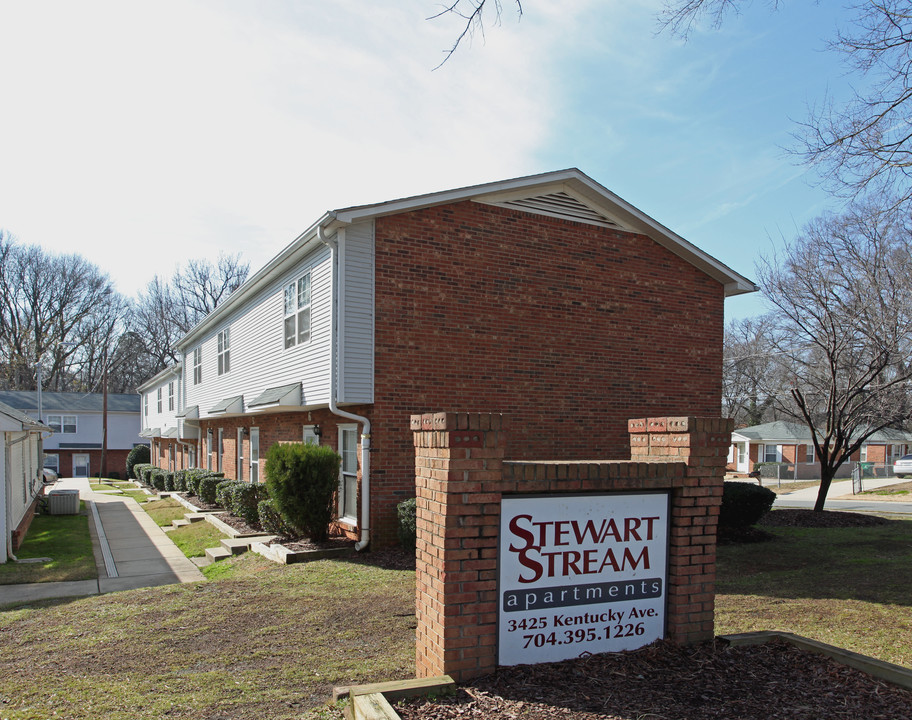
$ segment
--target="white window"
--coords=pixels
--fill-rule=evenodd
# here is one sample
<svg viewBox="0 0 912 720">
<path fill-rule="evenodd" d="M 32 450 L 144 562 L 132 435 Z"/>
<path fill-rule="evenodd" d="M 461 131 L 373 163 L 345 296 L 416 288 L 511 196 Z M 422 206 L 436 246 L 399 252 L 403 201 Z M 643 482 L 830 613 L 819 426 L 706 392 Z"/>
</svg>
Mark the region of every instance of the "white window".
<svg viewBox="0 0 912 720">
<path fill-rule="evenodd" d="M 303 443 L 306 445 L 320 445 L 320 435 L 317 434 L 315 425 L 305 425 L 303 428 Z"/>
<path fill-rule="evenodd" d="M 761 445 L 762 452 L 761 456 L 763 462 L 777 463 L 782 461 L 782 445 L 767 444 L 762 446 Z"/>
<path fill-rule="evenodd" d="M 162 396 L 163 398 L 162 388 L 157 388 L 157 412 L 161 415 L 163 407 L 162 402 Z"/>
<path fill-rule="evenodd" d="M 149 411 L 148 410 L 148 402 L 149 400 L 148 395 L 143 395 L 143 409 L 144 417 L 148 418 Z"/>
<path fill-rule="evenodd" d="M 59 474 L 59 455 L 55 453 L 48 453 L 50 454 L 45 454 L 44 458 L 43 467 L 53 470 Z"/>
<path fill-rule="evenodd" d="M 341 465 L 338 510 L 341 519 L 352 524 L 357 524 L 357 425 L 339 425 L 339 453 L 342 458 Z"/>
<path fill-rule="evenodd" d="M 250 444 L 249 451 L 249 474 L 251 483 L 256 483 L 260 482 L 259 477 L 259 429 L 255 427 L 251 427 L 249 433 L 249 440 Z"/>
<path fill-rule="evenodd" d="M 284 347 L 289 348 L 307 342 L 310 338 L 311 277 L 309 272 L 296 281 L 288 284 L 284 291 Z"/>
<path fill-rule="evenodd" d="M 218 333 L 218 375 L 222 375 L 228 373 L 230 369 L 229 333 L 229 329 L 227 328 Z"/>
<path fill-rule="evenodd" d="M 217 472 L 223 472 L 223 434 L 224 432 L 222 428 L 218 428 L 218 433 L 217 456 Z"/>
<path fill-rule="evenodd" d="M 207 470 L 212 470 L 212 447 L 211 449 L 212 441 L 212 430 L 210 429 L 207 433 L 205 443 L 206 465 Z"/>
<path fill-rule="evenodd" d="M 806 447 L 806 463 L 815 463 L 815 450 L 813 444 L 807 444 Z"/>
<path fill-rule="evenodd" d="M 237 430 L 236 461 L 236 479 L 243 480 L 244 459 L 243 450 L 243 446 L 244 428 L 240 427 Z"/>
<path fill-rule="evenodd" d="M 169 412 L 173 412 L 175 408 L 174 407 L 174 381 L 170 381 L 168 388 L 168 408 Z"/>
<path fill-rule="evenodd" d="M 55 433 L 62 434 L 76 434 L 77 430 L 77 419 L 75 415 L 47 415 L 47 424 Z"/>
<path fill-rule="evenodd" d="M 202 380 L 202 368 L 201 347 L 196 347 L 193 352 L 193 381 L 194 385 L 200 384 Z"/>
</svg>

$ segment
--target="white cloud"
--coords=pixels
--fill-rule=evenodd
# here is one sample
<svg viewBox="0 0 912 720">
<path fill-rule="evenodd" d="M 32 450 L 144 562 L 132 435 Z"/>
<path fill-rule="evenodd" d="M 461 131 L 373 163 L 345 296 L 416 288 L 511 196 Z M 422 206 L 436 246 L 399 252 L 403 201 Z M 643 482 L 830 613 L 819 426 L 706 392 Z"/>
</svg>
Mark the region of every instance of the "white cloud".
<svg viewBox="0 0 912 720">
<path fill-rule="evenodd" d="M 112 273 L 123 291 L 132 292 L 156 273 L 168 273 L 183 259 L 242 249 L 256 268 L 328 208 L 380 200 L 535 171 L 531 159 L 545 137 L 554 108 L 548 48 L 559 40 L 557 16 L 516 23 L 505 14 L 503 25 L 459 51 L 442 69 L 431 72 L 454 37 L 452 21 L 426 21 L 434 6 L 419 0 L 394 5 L 358 2 L 160 2 L 152 5 L 90 0 L 80 3 L 0 4 L 0 91 L 9 111 L 0 118 L 0 224 L 25 242 L 82 254 Z"/>
</svg>

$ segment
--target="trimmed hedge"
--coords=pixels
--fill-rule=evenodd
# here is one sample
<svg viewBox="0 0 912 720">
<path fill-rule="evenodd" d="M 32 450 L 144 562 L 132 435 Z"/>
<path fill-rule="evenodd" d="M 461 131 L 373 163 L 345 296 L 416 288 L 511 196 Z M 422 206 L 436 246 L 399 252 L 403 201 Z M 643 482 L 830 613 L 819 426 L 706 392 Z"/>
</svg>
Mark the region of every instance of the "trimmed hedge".
<svg viewBox="0 0 912 720">
<path fill-rule="evenodd" d="M 417 509 L 416 504 L 416 498 L 412 498 L 397 504 L 398 529 L 397 532 L 399 541 L 401 545 L 407 548 L 415 548 L 417 536 L 416 513 Z"/>
<path fill-rule="evenodd" d="M 134 474 L 133 477 L 137 480 L 143 483 L 148 484 L 145 479 L 143 473 L 148 469 L 154 468 L 154 466 L 149 463 L 137 463 L 133 466 L 133 470 Z"/>
<path fill-rule="evenodd" d="M 225 479 L 216 486 L 216 504 L 230 511 L 231 507 L 230 495 L 233 488 L 240 484 L 247 484 L 242 482 L 244 481 L 233 479 Z"/>
<path fill-rule="evenodd" d="M 341 457 L 328 446 L 306 445 L 302 443 L 286 444 L 274 443 L 266 455 L 265 473 L 268 492 L 278 510 L 287 523 L 313 541 L 319 542 L 327 539 L 329 525 L 335 514 L 334 496 L 338 485 L 338 475 Z"/>
<path fill-rule="evenodd" d="M 150 463 L 151 457 L 150 447 L 147 445 L 136 445 L 129 451 L 126 461 L 126 473 L 125 477 L 128 479 L 139 479 L 135 472 L 135 465 L 143 463 Z"/>
<path fill-rule="evenodd" d="M 218 485 L 225 481 L 223 473 L 211 473 L 200 478 L 197 484 L 197 494 L 203 502 L 214 505 L 217 501 L 216 494 Z"/>
<path fill-rule="evenodd" d="M 771 509 L 776 497 L 775 493 L 769 489 L 748 482 L 725 482 L 719 518 L 719 527 L 730 528 L 745 528 L 754 525 Z"/>
<path fill-rule="evenodd" d="M 240 482 L 240 484 L 233 485 L 224 494 L 229 504 L 230 513 L 242 519 L 249 525 L 259 525 L 260 521 L 258 509 L 260 502 L 268 499 L 268 491 L 265 485 L 257 483 Z"/>
<path fill-rule="evenodd" d="M 272 499 L 266 499 L 260 501 L 257 506 L 259 522 L 264 532 L 270 534 L 279 536 L 282 538 L 288 538 L 294 536 L 294 531 L 291 527 L 284 519 Z"/>
</svg>

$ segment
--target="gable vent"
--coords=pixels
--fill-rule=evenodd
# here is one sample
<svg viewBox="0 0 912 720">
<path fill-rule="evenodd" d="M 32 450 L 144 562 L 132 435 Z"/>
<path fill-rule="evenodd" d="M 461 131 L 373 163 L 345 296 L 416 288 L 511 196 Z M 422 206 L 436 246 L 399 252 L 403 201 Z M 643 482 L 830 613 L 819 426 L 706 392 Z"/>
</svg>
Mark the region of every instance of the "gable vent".
<svg viewBox="0 0 912 720">
<path fill-rule="evenodd" d="M 508 207 L 570 220 L 612 228 L 621 228 L 621 225 L 591 208 L 563 191 L 539 196 L 516 199 L 492 204 L 504 207 Z"/>
</svg>

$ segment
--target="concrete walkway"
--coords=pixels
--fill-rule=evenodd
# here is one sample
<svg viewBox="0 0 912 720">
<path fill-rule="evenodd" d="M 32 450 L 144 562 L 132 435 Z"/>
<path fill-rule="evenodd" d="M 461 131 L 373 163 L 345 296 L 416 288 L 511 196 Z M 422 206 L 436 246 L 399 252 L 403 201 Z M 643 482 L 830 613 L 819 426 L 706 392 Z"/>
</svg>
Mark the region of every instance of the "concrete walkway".
<svg viewBox="0 0 912 720">
<path fill-rule="evenodd" d="M 877 496 L 860 495 L 847 498 L 842 496 L 852 496 L 853 488 L 851 480 L 838 480 L 831 484 L 824 507 L 828 510 L 838 510 L 858 512 L 875 512 L 899 514 L 912 514 L 912 502 L 877 501 Z M 774 508 L 813 508 L 818 494 L 818 487 L 813 487 L 777 495 Z M 863 478 L 863 490 L 867 491 L 904 482 L 897 478 Z"/>
<path fill-rule="evenodd" d="M 22 584 L 18 585 L 0 585 L 0 605 L 20 603 L 43 599 L 89 595 L 162 585 L 204 580 L 202 573 L 176 546 L 162 529 L 143 511 L 135 500 L 126 496 L 92 492 L 88 479 L 80 478 L 61 479 L 52 489 L 77 489 L 89 509 L 90 529 L 98 574 L 98 580 Z"/>
</svg>

